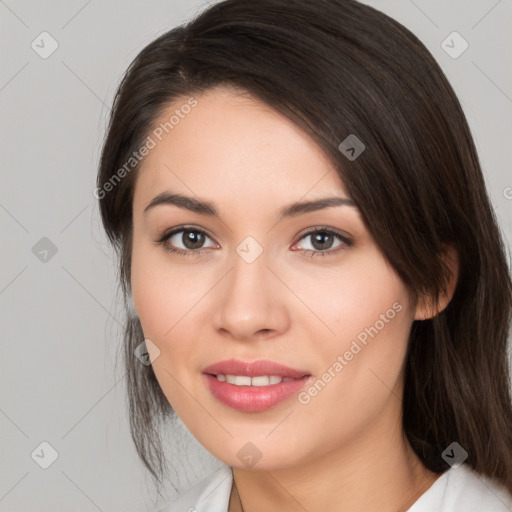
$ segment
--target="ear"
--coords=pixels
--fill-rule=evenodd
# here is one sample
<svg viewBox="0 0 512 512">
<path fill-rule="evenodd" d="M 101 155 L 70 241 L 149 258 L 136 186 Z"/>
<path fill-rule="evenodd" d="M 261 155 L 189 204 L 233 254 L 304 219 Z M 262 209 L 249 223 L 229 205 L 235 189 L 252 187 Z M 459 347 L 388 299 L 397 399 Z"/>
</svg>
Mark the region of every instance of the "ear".
<svg viewBox="0 0 512 512">
<path fill-rule="evenodd" d="M 459 259 L 458 254 L 454 246 L 450 244 L 446 246 L 445 251 L 443 255 L 443 259 L 448 266 L 450 275 L 445 285 L 445 289 L 441 291 L 437 307 L 434 303 L 433 297 L 429 296 L 421 296 L 416 307 L 414 319 L 417 320 L 426 320 L 434 317 L 445 309 L 453 297 L 457 283 L 459 271 Z"/>
</svg>

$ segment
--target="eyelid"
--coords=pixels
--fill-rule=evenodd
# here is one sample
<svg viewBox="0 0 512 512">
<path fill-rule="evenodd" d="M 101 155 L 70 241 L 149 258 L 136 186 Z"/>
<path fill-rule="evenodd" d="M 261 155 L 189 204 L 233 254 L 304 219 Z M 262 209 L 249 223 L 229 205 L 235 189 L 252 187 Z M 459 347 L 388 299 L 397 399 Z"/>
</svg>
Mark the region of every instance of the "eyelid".
<svg viewBox="0 0 512 512">
<path fill-rule="evenodd" d="M 312 256 L 316 255 L 327 256 L 336 254 L 345 247 L 351 247 L 355 245 L 353 238 L 351 235 L 339 229 L 328 226 L 317 225 L 307 229 L 299 234 L 297 242 L 294 243 L 292 247 L 299 243 L 308 236 L 321 232 L 326 232 L 331 234 L 338 238 L 341 242 L 337 247 L 325 250 L 299 249 L 296 251 Z"/>
<path fill-rule="evenodd" d="M 310 234 L 318 232 L 322 232 L 324 231 L 333 233 L 337 235 L 341 238 L 348 242 L 353 242 L 353 237 L 349 233 L 339 229 L 330 226 L 324 225 L 315 225 L 300 232 L 296 236 L 299 240 Z"/>
<path fill-rule="evenodd" d="M 214 241 L 214 238 L 206 229 L 191 225 L 182 225 L 178 226 L 164 230 L 160 237 L 154 242 L 158 243 L 162 243 L 175 234 L 182 231 L 195 231 L 204 234 Z M 217 244 L 219 242 L 214 242 Z"/>
<path fill-rule="evenodd" d="M 354 245 L 353 238 L 351 235 L 339 229 L 323 225 L 317 225 L 310 227 L 296 235 L 294 238 L 299 237 L 297 241 L 293 243 L 292 247 L 308 236 L 320 232 L 326 232 L 331 233 L 338 237 L 343 243 L 333 249 L 322 250 L 302 249 L 296 251 L 312 255 L 328 255 L 336 253 L 345 246 L 350 247 Z M 191 225 L 181 225 L 165 230 L 161 236 L 154 242 L 165 245 L 165 242 L 177 233 L 184 231 L 192 231 L 204 234 L 209 238 L 218 246 L 220 245 L 215 241 L 214 237 L 210 235 L 208 231 L 203 228 Z M 173 252 L 178 254 L 197 255 L 207 251 L 211 248 L 188 249 L 174 248 L 165 248 L 169 252 Z"/>
</svg>

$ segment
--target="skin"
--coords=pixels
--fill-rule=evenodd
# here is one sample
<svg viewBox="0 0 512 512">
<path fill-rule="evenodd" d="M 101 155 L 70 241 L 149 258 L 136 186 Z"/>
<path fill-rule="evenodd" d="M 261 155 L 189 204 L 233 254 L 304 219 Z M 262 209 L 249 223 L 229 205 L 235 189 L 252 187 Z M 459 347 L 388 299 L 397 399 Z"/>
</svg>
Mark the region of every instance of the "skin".
<svg viewBox="0 0 512 512">
<path fill-rule="evenodd" d="M 161 351 L 152 364 L 159 383 L 171 405 L 200 444 L 232 468 L 245 512 L 260 510 L 324 512 L 397 511 L 412 504 L 439 476 L 425 469 L 402 434 L 401 417 L 404 360 L 412 321 L 429 316 L 425 298 L 412 305 L 408 290 L 380 251 L 355 206 L 335 206 L 277 222 L 277 211 L 290 203 L 333 196 L 348 196 L 338 175 L 321 149 L 298 127 L 262 102 L 227 87 L 219 87 L 197 96 L 198 105 L 146 156 L 137 177 L 133 203 L 133 244 L 131 277 L 133 300 L 146 337 Z M 205 366 L 224 359 L 270 359 L 321 377 L 364 329 L 375 324 L 397 302 L 402 308 L 368 343 L 308 404 L 301 404 L 295 396 L 264 412 L 239 412 L 218 401 L 205 386 L 201 372 Z M 186 256 L 169 253 L 157 241 L 166 229 L 184 225 L 207 231 L 202 253 Z M 152 199 L 165 190 L 214 202 L 220 213 L 220 220 L 172 205 L 161 205 L 143 212 Z M 313 244 L 313 236 L 301 237 L 305 230 L 319 226 L 337 229 L 354 242 L 350 247 L 336 238 L 324 250 Z M 254 262 L 248 263 L 235 252 L 238 245 L 250 234 L 264 250 Z M 257 447 L 262 457 L 253 467 L 246 467 L 236 455 L 248 441 Z M 192 252 L 179 232 L 167 244 Z M 454 283 L 450 283 L 446 296 L 441 297 L 439 310 L 445 307 L 453 293 Z M 230 511 L 241 510 L 235 488 L 230 499 Z M 161 122 L 186 101 L 186 97 L 161 114 Z M 299 249 L 327 253 L 310 257 Z"/>
</svg>

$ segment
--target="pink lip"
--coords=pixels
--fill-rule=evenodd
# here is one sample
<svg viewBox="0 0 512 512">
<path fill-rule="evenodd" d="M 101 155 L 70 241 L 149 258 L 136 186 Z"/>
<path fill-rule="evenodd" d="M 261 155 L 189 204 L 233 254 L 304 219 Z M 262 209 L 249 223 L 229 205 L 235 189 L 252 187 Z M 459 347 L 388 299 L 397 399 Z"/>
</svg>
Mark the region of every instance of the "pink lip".
<svg viewBox="0 0 512 512">
<path fill-rule="evenodd" d="M 213 396 L 229 407 L 246 412 L 260 412 L 271 408 L 300 391 L 312 377 L 308 372 L 291 368 L 271 361 L 262 360 L 251 363 L 234 360 L 227 360 L 206 367 L 203 371 L 206 384 Z M 253 377 L 264 375 L 272 375 L 291 378 L 296 380 L 265 386 L 239 386 L 220 381 L 215 377 L 219 374 L 228 375 L 243 375 Z"/>
<path fill-rule="evenodd" d="M 260 360 L 252 362 L 246 362 L 233 359 L 218 362 L 203 369 L 203 373 L 213 375 L 223 374 L 226 375 L 243 375 L 253 377 L 264 375 L 272 375 L 297 379 L 310 374 L 307 370 L 294 369 L 272 361 L 266 360 Z"/>
</svg>

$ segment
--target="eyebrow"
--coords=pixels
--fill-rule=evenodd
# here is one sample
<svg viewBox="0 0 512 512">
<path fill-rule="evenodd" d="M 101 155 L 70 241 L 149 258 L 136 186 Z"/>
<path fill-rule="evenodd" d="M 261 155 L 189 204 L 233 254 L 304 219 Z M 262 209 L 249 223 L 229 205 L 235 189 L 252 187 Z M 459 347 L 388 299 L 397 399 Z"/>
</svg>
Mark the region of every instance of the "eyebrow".
<svg viewBox="0 0 512 512">
<path fill-rule="evenodd" d="M 220 218 L 219 212 L 214 203 L 197 199 L 192 197 L 176 193 L 164 192 L 154 197 L 148 205 L 144 209 L 144 213 L 159 205 L 174 205 L 191 211 L 200 214 Z M 308 213 L 331 207 L 346 206 L 357 207 L 355 203 L 349 198 L 337 196 L 333 196 L 309 201 L 296 202 L 288 205 L 280 210 L 278 216 L 278 222 L 289 217 L 294 217 Z"/>
</svg>

